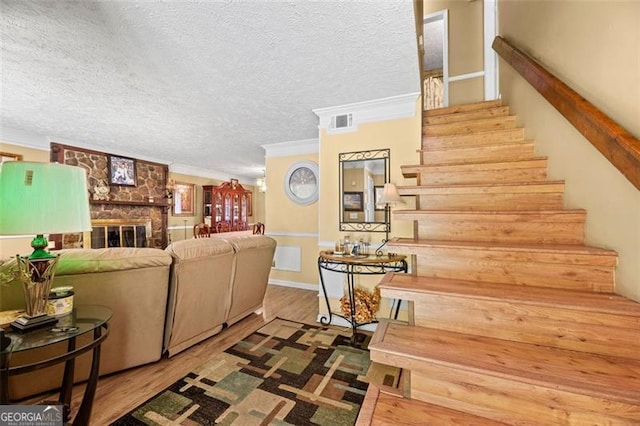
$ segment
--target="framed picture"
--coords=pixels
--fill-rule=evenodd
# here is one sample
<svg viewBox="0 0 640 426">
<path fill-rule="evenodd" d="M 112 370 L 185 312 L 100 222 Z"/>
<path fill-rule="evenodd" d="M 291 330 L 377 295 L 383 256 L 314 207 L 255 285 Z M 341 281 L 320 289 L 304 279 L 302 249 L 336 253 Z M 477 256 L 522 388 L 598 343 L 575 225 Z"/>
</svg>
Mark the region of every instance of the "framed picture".
<svg viewBox="0 0 640 426">
<path fill-rule="evenodd" d="M 230 179 L 230 184 L 232 189 L 236 189 L 236 188 L 238 185 L 238 179 Z"/>
<path fill-rule="evenodd" d="M 363 211 L 363 192 L 343 192 L 343 206 L 345 211 Z"/>
<path fill-rule="evenodd" d="M 134 159 L 112 155 L 108 155 L 109 185 L 132 186 L 136 186 L 136 165 Z"/>
<path fill-rule="evenodd" d="M 0 152 L 0 164 L 10 161 L 21 161 L 22 159 L 22 155 L 9 153 L 4 152 Z"/>
<path fill-rule="evenodd" d="M 183 183 L 176 183 L 174 187 L 173 198 L 173 216 L 195 216 L 195 184 Z"/>
<path fill-rule="evenodd" d="M 385 208 L 385 204 L 379 202 L 383 194 L 383 192 L 384 186 L 374 186 L 374 200 L 375 210 L 384 210 Z"/>
</svg>

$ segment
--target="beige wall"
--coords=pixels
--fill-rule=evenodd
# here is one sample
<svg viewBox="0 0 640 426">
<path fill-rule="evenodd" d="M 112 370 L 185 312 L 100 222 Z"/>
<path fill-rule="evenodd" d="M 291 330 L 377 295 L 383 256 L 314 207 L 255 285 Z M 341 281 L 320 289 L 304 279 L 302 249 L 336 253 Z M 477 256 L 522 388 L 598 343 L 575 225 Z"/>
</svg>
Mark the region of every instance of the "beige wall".
<svg viewBox="0 0 640 426">
<path fill-rule="evenodd" d="M 441 0 L 426 0 L 424 4 L 424 16 L 437 12 L 448 10 L 449 72 L 449 77 L 482 71 L 484 67 L 483 60 L 483 1 Z M 451 82 L 449 86 L 449 105 L 455 105 L 463 103 L 483 101 L 484 97 L 484 84 L 483 77 L 477 77 L 471 79 Z"/>
<path fill-rule="evenodd" d="M 530 55 L 567 84 L 637 137 L 640 137 L 640 15 L 640 1 L 499 1 L 499 34 Z M 586 239 L 588 244 L 616 250 L 620 254 L 616 280 L 616 292 L 640 301 L 640 192 L 632 185 L 583 137 L 527 83 L 506 64 L 500 61 L 500 89 L 505 102 L 518 117 L 518 124 L 525 127 L 527 137 L 535 140 L 537 154 L 549 156 L 549 174 L 552 179 L 564 179 L 566 183 L 565 206 L 587 209 Z"/>
<path fill-rule="evenodd" d="M 223 183 L 221 180 L 188 175 L 170 172 L 168 177 L 178 183 L 188 183 L 195 184 L 195 216 L 174 216 L 170 209 L 168 220 L 168 236 L 170 242 L 179 240 L 188 239 L 193 237 L 193 225 L 203 222 L 203 185 L 219 185 Z M 248 223 L 251 224 L 259 221 L 263 221 L 264 213 L 264 198 L 254 185 L 250 185 L 241 183 L 244 188 L 252 191 L 252 215 L 248 217 Z"/>
</svg>

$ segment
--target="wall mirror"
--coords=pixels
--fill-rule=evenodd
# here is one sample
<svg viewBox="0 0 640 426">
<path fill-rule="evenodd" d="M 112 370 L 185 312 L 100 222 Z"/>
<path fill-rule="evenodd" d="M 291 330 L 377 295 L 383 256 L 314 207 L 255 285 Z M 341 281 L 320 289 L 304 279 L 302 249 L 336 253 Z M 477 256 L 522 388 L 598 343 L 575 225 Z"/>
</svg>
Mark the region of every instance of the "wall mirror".
<svg viewBox="0 0 640 426">
<path fill-rule="evenodd" d="M 389 182 L 390 174 L 390 149 L 385 149 L 377 150 L 339 153 L 340 216 L 339 227 L 340 231 L 381 232 L 386 232 L 390 222 L 386 216 L 387 212 L 384 205 L 376 202 L 381 195 L 385 183 Z"/>
</svg>

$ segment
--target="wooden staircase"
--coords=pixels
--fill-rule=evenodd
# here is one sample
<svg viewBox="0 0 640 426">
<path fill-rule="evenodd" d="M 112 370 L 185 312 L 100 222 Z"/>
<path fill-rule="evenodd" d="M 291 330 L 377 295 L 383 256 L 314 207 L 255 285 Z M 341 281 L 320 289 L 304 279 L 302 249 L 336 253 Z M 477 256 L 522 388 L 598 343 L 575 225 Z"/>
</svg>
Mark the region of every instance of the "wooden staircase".
<svg viewBox="0 0 640 426">
<path fill-rule="evenodd" d="M 413 275 L 387 273 L 380 284 L 381 296 L 409 301 L 409 324 L 392 321 L 380 323 L 369 347 L 373 361 L 404 368 L 411 378 L 404 396 L 391 395 L 371 386 L 357 424 L 498 424 L 529 425 L 640 424 L 640 304 L 615 294 L 616 252 L 584 245 L 585 210 L 563 208 L 564 183 L 546 180 L 546 158 L 534 157 L 533 142 L 525 140 L 523 129 L 515 128 L 515 120 L 499 100 L 425 111 L 421 164 L 401 167 L 405 177 L 416 178 L 417 184 L 398 188 L 401 195 L 416 197 L 416 210 L 394 211 L 395 216 L 415 222 L 415 238 L 397 238 L 388 244 L 391 251 L 414 256 Z"/>
</svg>

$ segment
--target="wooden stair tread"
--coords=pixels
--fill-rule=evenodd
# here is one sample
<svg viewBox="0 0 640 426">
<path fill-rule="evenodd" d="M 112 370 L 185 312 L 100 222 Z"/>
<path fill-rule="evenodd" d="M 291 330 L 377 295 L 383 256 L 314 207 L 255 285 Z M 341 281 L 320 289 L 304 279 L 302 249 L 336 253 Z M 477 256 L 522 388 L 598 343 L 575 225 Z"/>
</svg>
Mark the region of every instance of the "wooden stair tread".
<svg viewBox="0 0 640 426">
<path fill-rule="evenodd" d="M 535 252 L 555 254 L 567 254 L 597 256 L 609 257 L 617 259 L 617 252 L 607 249 L 582 245 L 542 244 L 529 244 L 507 243 L 491 242 L 493 243 L 470 241 L 455 241 L 403 238 L 395 238 L 390 240 L 388 244 L 392 246 L 438 247 L 463 249 L 504 252 Z"/>
<path fill-rule="evenodd" d="M 383 293 L 388 292 L 400 291 L 404 293 L 456 294 L 468 298 L 482 300 L 496 300 L 543 306 L 565 307 L 576 310 L 634 317 L 640 321 L 640 304 L 615 293 L 596 293 L 561 289 L 534 287 L 525 287 L 496 283 L 482 283 L 471 281 L 415 276 L 407 274 L 388 273 L 378 285 Z"/>
<path fill-rule="evenodd" d="M 423 110 L 423 116 L 432 116 L 448 114 L 454 114 L 460 112 L 465 112 L 482 109 L 498 107 L 502 105 L 501 99 L 496 99 L 496 100 L 476 102 L 474 103 L 463 104 L 440 108 L 428 110 Z"/>
<path fill-rule="evenodd" d="M 434 364 L 472 373 L 484 374 L 500 378 L 601 398 L 611 399 L 630 404 L 638 405 L 640 398 L 640 361 L 627 358 L 607 357 L 567 350 L 447 331 L 397 324 L 389 324 L 382 320 L 378 326 L 376 333 L 382 333 L 383 337 L 375 344 L 369 347 L 373 360 L 380 362 L 378 355 L 382 354 L 409 361 L 404 368 L 419 369 L 419 363 Z"/>
<path fill-rule="evenodd" d="M 483 166 L 498 169 L 514 167 L 536 167 L 540 163 L 544 163 L 549 159 L 546 157 L 536 157 L 523 160 L 512 160 L 490 161 L 480 161 L 476 163 L 462 162 L 435 164 L 416 164 L 401 166 L 400 167 L 403 173 L 408 172 L 416 173 L 422 170 L 430 170 L 440 168 L 471 167 L 476 167 Z M 405 176 L 403 177 L 416 177 L 414 176 Z"/>
<path fill-rule="evenodd" d="M 426 424 L 435 425 L 467 425 L 482 426 L 503 425 L 503 423 L 429 403 L 416 400 L 389 395 L 379 390 L 375 385 L 369 385 L 356 425 L 388 426 Z"/>
</svg>

